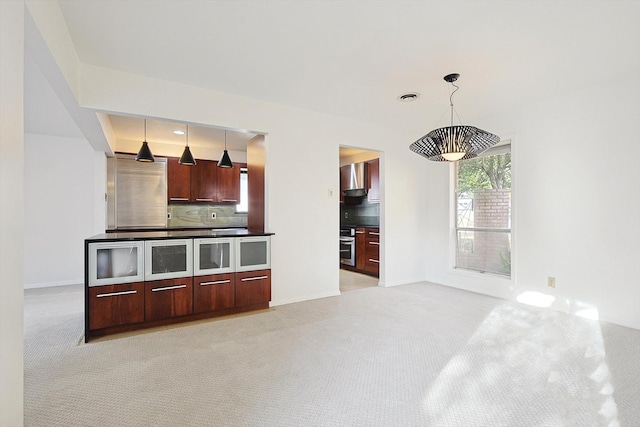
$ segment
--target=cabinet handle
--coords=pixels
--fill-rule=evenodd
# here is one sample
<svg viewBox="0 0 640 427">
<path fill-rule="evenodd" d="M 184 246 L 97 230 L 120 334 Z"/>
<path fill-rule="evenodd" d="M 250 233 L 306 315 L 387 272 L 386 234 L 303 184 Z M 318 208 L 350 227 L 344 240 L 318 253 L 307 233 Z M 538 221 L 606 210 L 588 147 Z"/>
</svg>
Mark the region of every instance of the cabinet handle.
<svg viewBox="0 0 640 427">
<path fill-rule="evenodd" d="M 202 201 L 213 202 L 213 199 L 211 198 L 196 198 L 196 201 Z"/>
<path fill-rule="evenodd" d="M 222 199 L 222 202 L 238 202 L 238 200 L 236 199 Z"/>
<path fill-rule="evenodd" d="M 135 290 L 131 290 L 129 291 L 125 291 L 109 293 L 99 294 L 96 295 L 97 298 L 124 295 L 134 294 L 138 292 Z"/>
<path fill-rule="evenodd" d="M 364 231 L 356 231 L 356 234 L 364 234 Z"/>
<path fill-rule="evenodd" d="M 183 285 L 169 286 L 168 287 L 154 288 L 151 289 L 152 292 L 162 291 L 169 290 L 184 288 L 188 285 L 184 284 Z"/>
<path fill-rule="evenodd" d="M 168 200 L 173 201 L 187 201 L 190 199 L 186 198 L 182 198 L 172 197 Z"/>
<path fill-rule="evenodd" d="M 380 245 L 380 243 L 378 242 L 371 241 L 367 243 L 369 244 L 376 245 Z"/>
<path fill-rule="evenodd" d="M 206 282 L 202 282 L 201 281 L 200 286 L 212 285 L 217 284 L 228 283 L 232 280 L 228 280 L 228 279 L 226 280 L 212 281 Z"/>
<path fill-rule="evenodd" d="M 266 276 L 260 276 L 252 277 L 242 278 L 241 281 L 248 281 L 257 280 L 266 279 L 269 277 L 265 275 Z"/>
<path fill-rule="evenodd" d="M 373 259 L 369 259 L 370 262 L 378 263 L 381 261 Z"/>
<path fill-rule="evenodd" d="M 379 236 L 380 233 L 378 232 L 369 232 L 370 235 L 375 235 Z"/>
</svg>

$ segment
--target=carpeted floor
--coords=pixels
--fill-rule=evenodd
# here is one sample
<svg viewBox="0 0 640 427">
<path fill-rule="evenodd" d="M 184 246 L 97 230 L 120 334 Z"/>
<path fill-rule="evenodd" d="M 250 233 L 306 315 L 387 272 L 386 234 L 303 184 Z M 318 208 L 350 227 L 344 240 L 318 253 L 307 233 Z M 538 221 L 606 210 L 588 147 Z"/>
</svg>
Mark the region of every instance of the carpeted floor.
<svg viewBox="0 0 640 427">
<path fill-rule="evenodd" d="M 640 331 L 574 317 L 436 285 L 422 283 L 391 288 L 371 287 L 348 292 L 340 296 L 278 307 L 254 314 L 187 325 L 83 344 L 83 286 L 25 290 L 25 426 L 505 426 L 640 426 Z"/>
</svg>

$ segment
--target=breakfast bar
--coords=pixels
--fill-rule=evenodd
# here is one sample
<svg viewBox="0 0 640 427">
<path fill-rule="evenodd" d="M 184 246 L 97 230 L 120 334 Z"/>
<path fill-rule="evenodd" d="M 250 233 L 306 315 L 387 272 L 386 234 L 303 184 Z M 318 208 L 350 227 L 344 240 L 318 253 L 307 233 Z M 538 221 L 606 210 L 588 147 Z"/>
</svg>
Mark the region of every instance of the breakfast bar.
<svg viewBox="0 0 640 427">
<path fill-rule="evenodd" d="M 101 234 L 85 239 L 85 343 L 92 338 L 111 334 L 268 308 L 271 297 L 270 241 L 273 233 L 253 232 L 242 229 L 195 229 L 193 230 L 116 232 Z"/>
</svg>

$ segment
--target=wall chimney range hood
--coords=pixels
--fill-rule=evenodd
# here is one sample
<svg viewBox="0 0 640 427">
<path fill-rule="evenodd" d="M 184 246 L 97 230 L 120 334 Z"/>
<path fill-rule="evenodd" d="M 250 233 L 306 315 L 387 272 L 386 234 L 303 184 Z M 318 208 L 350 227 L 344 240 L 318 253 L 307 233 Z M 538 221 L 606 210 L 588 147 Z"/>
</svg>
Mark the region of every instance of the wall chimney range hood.
<svg viewBox="0 0 640 427">
<path fill-rule="evenodd" d="M 343 191 L 344 196 L 349 197 L 365 197 L 367 194 L 367 190 L 365 187 L 365 180 L 366 176 L 365 171 L 365 162 L 355 163 L 349 165 L 349 188 Z"/>
</svg>

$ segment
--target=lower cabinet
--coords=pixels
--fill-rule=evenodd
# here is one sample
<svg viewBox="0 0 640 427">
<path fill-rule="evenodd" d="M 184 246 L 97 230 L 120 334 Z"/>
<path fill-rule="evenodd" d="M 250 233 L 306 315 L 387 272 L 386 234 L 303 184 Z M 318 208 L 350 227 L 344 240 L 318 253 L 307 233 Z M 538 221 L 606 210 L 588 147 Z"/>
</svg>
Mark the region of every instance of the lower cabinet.
<svg viewBox="0 0 640 427">
<path fill-rule="evenodd" d="M 271 270 L 255 270 L 257 271 L 241 272 L 236 273 L 236 291 L 235 306 L 239 307 L 264 303 L 268 303 L 271 299 Z"/>
<path fill-rule="evenodd" d="M 193 313 L 193 277 L 187 277 L 185 278 L 170 279 L 145 282 L 144 285 L 145 290 L 144 295 L 144 317 L 145 321 L 150 321 L 186 315 Z"/>
<path fill-rule="evenodd" d="M 94 330 L 117 326 L 139 323 L 144 321 L 144 282 L 135 282 L 126 284 L 96 286 L 88 288 L 88 309 L 91 314 L 89 318 L 89 329 Z"/>
<path fill-rule="evenodd" d="M 374 275 L 379 276 L 379 244 L 379 229 L 375 228 L 366 228 L 365 249 L 365 271 L 369 273 Z"/>
<path fill-rule="evenodd" d="M 233 308 L 235 304 L 235 273 L 220 274 L 194 277 L 193 300 L 193 309 L 194 313 L 201 313 L 230 308 Z"/>
</svg>

